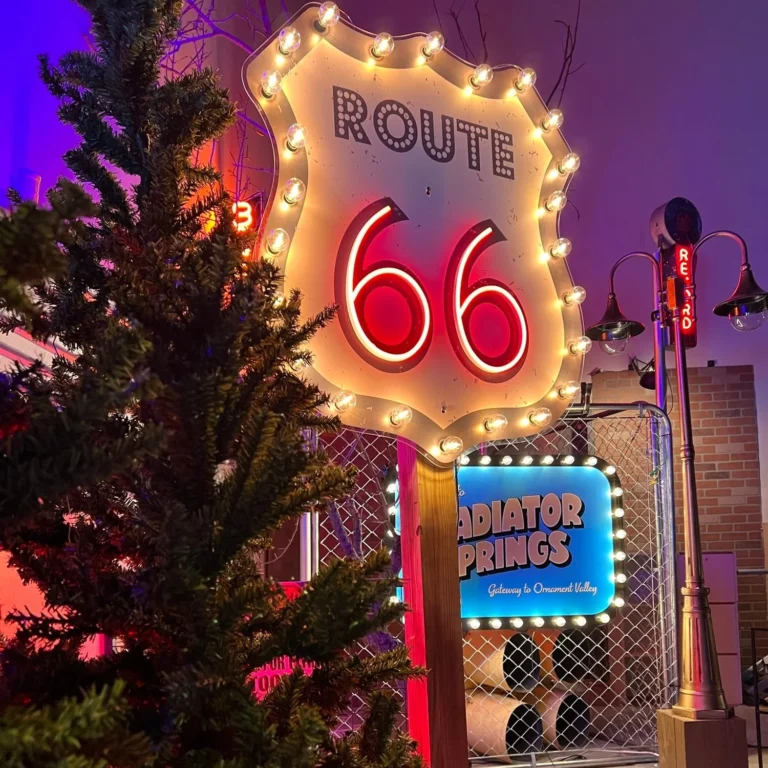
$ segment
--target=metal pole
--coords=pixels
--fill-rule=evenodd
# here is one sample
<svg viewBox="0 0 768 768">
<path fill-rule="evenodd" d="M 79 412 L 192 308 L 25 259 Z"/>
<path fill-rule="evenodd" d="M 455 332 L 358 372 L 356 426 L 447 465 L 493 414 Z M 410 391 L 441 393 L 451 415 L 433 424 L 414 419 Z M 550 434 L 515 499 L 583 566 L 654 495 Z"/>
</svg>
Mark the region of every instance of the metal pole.
<svg viewBox="0 0 768 768">
<path fill-rule="evenodd" d="M 758 763 L 759 768 L 763 768 L 762 741 L 760 710 L 760 699 L 759 682 L 757 666 L 757 655 L 756 630 L 753 626 L 750 630 L 751 636 L 751 652 L 753 679 L 753 689 L 755 716 Z"/>
<path fill-rule="evenodd" d="M 665 703 L 672 704 L 677 678 L 677 653 L 676 632 L 670 632 L 670 624 L 676 621 L 677 606 L 674 501 L 673 483 L 674 473 L 670 464 L 672 454 L 671 431 L 661 432 L 662 424 L 655 414 L 650 413 L 650 435 L 652 464 L 656 481 L 653 488 L 656 517 L 656 535 L 657 569 L 659 581 L 659 626 L 662 657 L 662 675 L 665 688 Z M 667 334 L 662 292 L 662 268 L 660 251 L 653 253 L 655 263 L 653 273 L 654 310 L 653 315 L 653 332 L 656 404 L 663 412 L 667 411 L 667 377 L 666 358 Z"/>
<path fill-rule="evenodd" d="M 680 429 L 680 455 L 682 467 L 683 499 L 683 520 L 685 547 L 685 585 L 681 591 L 683 598 L 680 684 L 678 701 L 673 708 L 677 714 L 692 719 L 711 719 L 732 717 L 733 711 L 726 704 L 721 682 L 708 597 L 709 590 L 704 585 L 695 472 L 695 455 L 693 442 L 686 354 L 680 322 L 680 306 L 683 300 L 682 284 L 679 278 L 669 279 L 666 301 L 672 325 L 675 351 Z"/>
</svg>

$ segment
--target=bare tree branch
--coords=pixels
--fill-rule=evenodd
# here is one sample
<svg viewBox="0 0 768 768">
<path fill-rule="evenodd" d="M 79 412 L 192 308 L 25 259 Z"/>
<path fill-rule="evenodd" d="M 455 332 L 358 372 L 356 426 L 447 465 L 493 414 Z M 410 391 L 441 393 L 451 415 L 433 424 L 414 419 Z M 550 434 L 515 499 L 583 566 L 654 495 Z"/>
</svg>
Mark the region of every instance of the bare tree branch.
<svg viewBox="0 0 768 768">
<path fill-rule="evenodd" d="M 574 68 L 573 61 L 577 42 L 581 11 L 581 0 L 577 0 L 576 18 L 573 27 L 569 24 L 562 20 L 555 20 L 555 23 L 564 26 L 566 33 L 563 51 L 563 60 L 558 77 L 549 95 L 545 101 L 548 106 L 552 106 L 552 101 L 559 92 L 555 106 L 559 107 L 562 103 L 565 91 L 569 77 L 583 67 L 584 63 Z"/>
<path fill-rule="evenodd" d="M 199 18 L 208 25 L 213 32 L 236 45 L 249 54 L 253 53 L 254 49 L 244 41 L 224 29 L 213 20 L 210 15 L 205 13 L 197 4 L 194 0 L 186 0 L 187 6 L 196 12 Z"/>
<path fill-rule="evenodd" d="M 488 62 L 487 33 L 484 28 L 483 20 L 480 9 L 480 4 L 481 0 L 475 0 L 475 10 L 479 32 L 484 54 L 483 62 Z"/>
<path fill-rule="evenodd" d="M 440 17 L 440 13 L 437 4 L 437 0 L 432 0 L 433 5 L 438 24 L 441 32 L 444 36 L 444 32 L 441 18 Z"/>
<path fill-rule="evenodd" d="M 469 44 L 462 27 L 459 17 L 463 8 L 463 4 L 457 11 L 454 5 L 450 9 L 449 14 L 453 20 L 459 36 L 459 39 L 463 47 L 465 58 L 469 61 L 476 63 L 477 59 Z"/>
</svg>

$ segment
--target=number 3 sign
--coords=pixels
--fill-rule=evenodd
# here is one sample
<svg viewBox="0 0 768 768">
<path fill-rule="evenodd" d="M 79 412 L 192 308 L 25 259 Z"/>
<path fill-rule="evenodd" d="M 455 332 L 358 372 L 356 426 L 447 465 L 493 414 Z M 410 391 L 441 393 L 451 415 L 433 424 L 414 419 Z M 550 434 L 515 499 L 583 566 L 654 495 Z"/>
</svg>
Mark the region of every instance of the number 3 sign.
<svg viewBox="0 0 768 768">
<path fill-rule="evenodd" d="M 565 189 L 578 164 L 559 131 L 562 115 L 548 111 L 533 87 L 533 72 L 512 67 L 494 72 L 469 65 L 442 48 L 439 36 L 374 37 L 312 5 L 304 9 L 245 63 L 244 80 L 271 131 L 275 181 L 262 222 L 262 257 L 273 259 L 284 271 L 286 289 L 300 288 L 307 317 L 330 305 L 338 305 L 338 318 L 312 340 L 313 364 L 304 374 L 332 395 L 333 406 L 347 424 L 392 432 L 413 440 L 440 463 L 454 462 L 461 450 L 484 440 L 533 434 L 563 412 L 577 391 L 583 363 L 581 289 L 574 289 L 565 260 L 571 244 L 558 234 L 559 212 L 565 203 Z"/>
</svg>

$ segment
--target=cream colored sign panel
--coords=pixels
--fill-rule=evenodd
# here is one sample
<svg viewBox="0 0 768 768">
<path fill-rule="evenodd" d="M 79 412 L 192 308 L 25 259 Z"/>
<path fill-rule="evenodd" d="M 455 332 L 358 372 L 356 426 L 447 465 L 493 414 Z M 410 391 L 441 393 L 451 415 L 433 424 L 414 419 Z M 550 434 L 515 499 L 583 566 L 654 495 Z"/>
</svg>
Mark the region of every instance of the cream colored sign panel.
<svg viewBox="0 0 768 768">
<path fill-rule="evenodd" d="M 336 303 L 340 316 L 313 341 L 314 364 L 305 374 L 333 395 L 345 424 L 399 433 L 417 443 L 439 461 L 452 462 L 461 450 L 486 439 L 534 434 L 566 408 L 582 372 L 580 295 L 573 287 L 565 260 L 571 244 L 558 238 L 558 216 L 567 182 L 578 164 L 558 130 L 559 115 L 550 115 L 530 82 L 530 71 L 512 67 L 502 70 L 476 69 L 439 47 L 441 40 L 423 35 L 392 39 L 365 33 L 343 20 L 319 24 L 317 6 L 307 7 L 245 64 L 245 81 L 273 133 L 277 172 L 264 223 L 263 254 L 284 268 L 286 288 L 300 287 L 306 315 Z"/>
</svg>

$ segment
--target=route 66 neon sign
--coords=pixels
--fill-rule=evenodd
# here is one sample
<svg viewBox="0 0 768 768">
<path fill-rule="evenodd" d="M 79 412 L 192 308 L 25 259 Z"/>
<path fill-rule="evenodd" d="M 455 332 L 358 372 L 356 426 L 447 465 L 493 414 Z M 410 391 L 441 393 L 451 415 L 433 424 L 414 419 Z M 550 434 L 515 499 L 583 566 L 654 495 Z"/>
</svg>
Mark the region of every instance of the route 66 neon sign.
<svg viewBox="0 0 768 768">
<path fill-rule="evenodd" d="M 331 394 L 345 424 L 398 433 L 418 444 L 439 462 L 453 462 L 461 449 L 485 440 L 534 434 L 564 411 L 577 389 L 583 363 L 581 290 L 575 290 L 564 258 L 571 246 L 557 231 L 568 182 L 578 163 L 559 131 L 560 115 L 549 113 L 536 92 L 530 71 L 512 67 L 492 72 L 469 65 L 418 34 L 395 39 L 364 33 L 343 18 L 322 23 L 315 3 L 299 12 L 244 65 L 244 82 L 270 128 L 276 173 L 262 225 L 263 257 L 273 258 L 284 271 L 287 289 L 300 287 L 307 316 L 333 303 L 339 307 L 339 318 L 313 340 L 314 362 L 305 375 Z"/>
</svg>

